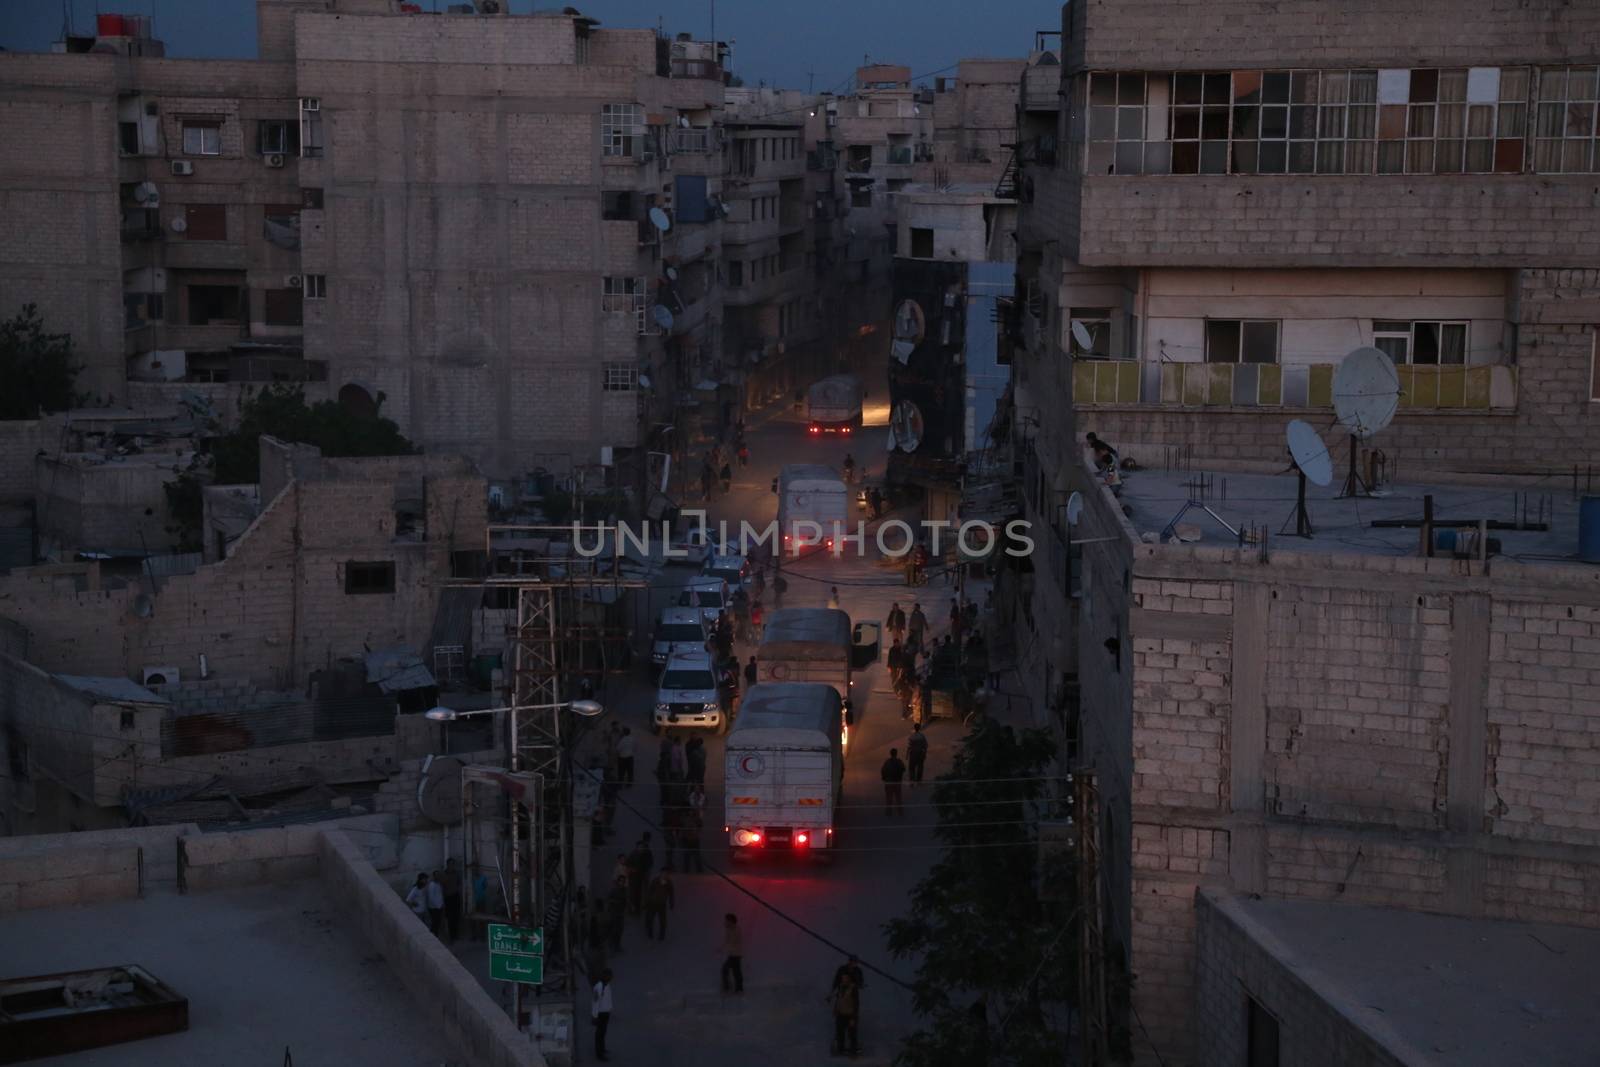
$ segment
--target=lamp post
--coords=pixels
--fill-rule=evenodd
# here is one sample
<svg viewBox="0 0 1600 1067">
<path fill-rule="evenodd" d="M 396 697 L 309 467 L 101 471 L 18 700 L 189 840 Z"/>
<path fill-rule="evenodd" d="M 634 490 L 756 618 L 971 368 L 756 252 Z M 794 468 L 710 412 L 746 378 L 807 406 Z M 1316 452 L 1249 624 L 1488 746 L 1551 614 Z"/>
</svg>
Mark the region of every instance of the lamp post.
<svg viewBox="0 0 1600 1067">
<path fill-rule="evenodd" d="M 525 705 L 461 710 L 437 706 L 425 712 L 424 717 L 430 721 L 447 723 L 474 716 L 509 712 L 507 760 L 511 770 L 517 770 L 517 712 L 528 712 L 569 710 L 582 719 L 593 720 L 604 714 L 605 707 L 595 700 L 581 699 L 547 704 Z M 511 891 L 508 902 L 512 926 L 521 926 L 521 858 L 517 830 L 518 824 L 514 797 L 509 806 L 511 842 Z M 523 1006 L 524 986 L 516 982 L 514 994 L 514 1018 L 519 1030 L 526 1025 L 526 1017 Z M 567 825 L 572 815 L 569 811 L 564 813 L 562 829 L 563 865 L 570 865 L 570 836 Z M 535 920 L 542 920 L 542 875 L 534 903 L 538 914 Z M 557 769 L 558 779 L 567 773 L 565 753 Z M 571 807 L 565 785 L 562 784 L 564 805 Z M 543 788 L 541 775 L 538 803 L 543 804 Z M 563 916 L 563 929 L 570 925 Z"/>
</svg>

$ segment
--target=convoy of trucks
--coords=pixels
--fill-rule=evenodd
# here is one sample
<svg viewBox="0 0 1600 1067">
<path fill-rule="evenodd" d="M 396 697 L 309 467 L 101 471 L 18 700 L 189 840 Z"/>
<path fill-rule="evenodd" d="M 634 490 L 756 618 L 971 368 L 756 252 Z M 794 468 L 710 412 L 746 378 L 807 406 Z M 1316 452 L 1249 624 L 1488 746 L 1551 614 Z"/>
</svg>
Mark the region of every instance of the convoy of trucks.
<svg viewBox="0 0 1600 1067">
<path fill-rule="evenodd" d="M 850 435 L 861 427 L 863 406 L 861 385 L 857 376 L 846 374 L 827 377 L 811 385 L 807 394 L 808 431 L 811 435 L 818 436 L 833 434 Z"/>
<path fill-rule="evenodd" d="M 779 499 L 777 515 L 783 551 L 787 554 L 797 554 L 806 549 L 821 550 L 831 553 L 837 540 L 849 529 L 849 493 L 845 484 L 831 468 L 815 464 L 789 464 L 782 468 L 777 481 Z"/>
<path fill-rule="evenodd" d="M 847 716 L 838 691 L 829 684 L 759 682 L 747 692 L 725 747 L 726 830 L 731 853 L 736 859 L 784 851 L 831 859 L 835 812 L 842 791 L 844 750 L 843 725 Z"/>
</svg>

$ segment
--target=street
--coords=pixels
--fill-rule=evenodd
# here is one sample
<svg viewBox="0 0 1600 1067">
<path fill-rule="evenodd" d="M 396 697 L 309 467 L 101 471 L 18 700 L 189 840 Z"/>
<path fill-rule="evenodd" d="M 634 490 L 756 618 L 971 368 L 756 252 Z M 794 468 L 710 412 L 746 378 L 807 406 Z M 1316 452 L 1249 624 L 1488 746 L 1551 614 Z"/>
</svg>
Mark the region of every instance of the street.
<svg viewBox="0 0 1600 1067">
<path fill-rule="evenodd" d="M 612 1062 L 692 1067 L 708 1064 L 814 1065 L 828 1057 L 832 1023 L 826 995 L 842 954 L 796 923 L 894 977 L 910 978 L 911 963 L 889 958 L 881 924 L 905 911 L 909 891 L 935 857 L 928 787 L 907 788 L 906 814 L 891 821 L 884 816 L 879 768 L 892 746 L 903 751 L 910 727 L 900 718 L 881 663 L 857 676 L 856 724 L 846 765 L 844 801 L 836 824 L 837 858 L 831 866 L 779 862 L 731 866 L 723 842 L 723 741 L 708 735 L 706 824 L 701 838 L 709 864 L 730 874 L 738 889 L 712 874 L 676 875 L 677 898 L 665 941 L 646 941 L 641 920 L 630 917 L 621 953 L 612 956 L 615 1007 L 609 1039 Z M 736 468 L 732 491 L 708 505 L 709 520 L 768 522 L 776 515 L 771 482 L 784 462 L 821 462 L 839 469 L 848 450 L 867 473 L 882 472 L 886 429 L 880 424 L 848 438 L 812 439 L 793 413 L 767 411 L 749 419 L 750 467 Z M 638 736 L 638 783 L 623 794 L 613 838 L 596 853 L 591 883 L 603 894 L 618 853 L 627 851 L 660 815 L 653 776 L 658 743 L 648 727 L 654 693 L 642 673 L 621 686 L 613 679 L 604 696 L 609 711 Z M 851 619 L 882 620 L 895 600 L 910 610 L 899 567 L 881 567 L 874 559 L 819 555 L 786 565 L 786 607 L 825 606 L 834 584 Z M 887 1063 L 915 1022 L 907 990 L 869 968 L 863 1002 L 861 1063 Z M 723 915 L 736 913 L 744 936 L 745 993 L 723 994 L 719 985 Z M 932 724 L 928 777 L 943 771 L 961 727 L 946 720 Z M 936 633 L 944 628 L 950 590 L 932 584 L 922 588 L 924 609 Z M 668 603 L 695 568 L 666 567 L 651 610 Z M 591 1030 L 580 1025 L 580 1060 L 592 1061 Z M 661 833 L 653 831 L 658 866 L 662 860 Z M 745 662 L 754 648 L 742 644 L 737 650 Z M 770 581 L 764 604 L 773 607 Z"/>
</svg>

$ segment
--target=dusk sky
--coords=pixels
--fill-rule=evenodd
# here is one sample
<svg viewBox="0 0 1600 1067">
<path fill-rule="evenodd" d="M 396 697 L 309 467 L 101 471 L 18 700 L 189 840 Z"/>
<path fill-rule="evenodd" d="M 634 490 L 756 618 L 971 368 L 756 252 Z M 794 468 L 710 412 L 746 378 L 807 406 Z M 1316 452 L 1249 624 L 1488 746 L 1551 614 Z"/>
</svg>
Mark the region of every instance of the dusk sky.
<svg viewBox="0 0 1600 1067">
<path fill-rule="evenodd" d="M 866 54 L 874 61 L 906 63 L 917 76 L 941 71 L 961 58 L 1023 56 L 1031 48 L 1035 30 L 1060 28 L 1060 0 L 1010 0 L 992 5 L 970 0 L 813 0 L 805 4 L 780 4 L 765 0 L 723 0 L 715 5 L 717 37 L 734 40 L 733 70 L 751 86 L 760 81 L 791 88 L 840 89 Z M 247 0 L 68 0 L 80 32 L 92 28 L 96 10 L 154 15 L 156 32 L 176 58 L 255 56 L 255 2 Z M 667 33 L 690 32 L 700 39 L 710 36 L 711 0 L 591 0 L 573 5 L 610 27 L 655 27 L 659 20 Z M 0 0 L 0 47 L 44 52 L 59 35 L 63 16 L 62 0 Z M 560 9 L 565 4 L 512 0 L 511 10 Z"/>
</svg>

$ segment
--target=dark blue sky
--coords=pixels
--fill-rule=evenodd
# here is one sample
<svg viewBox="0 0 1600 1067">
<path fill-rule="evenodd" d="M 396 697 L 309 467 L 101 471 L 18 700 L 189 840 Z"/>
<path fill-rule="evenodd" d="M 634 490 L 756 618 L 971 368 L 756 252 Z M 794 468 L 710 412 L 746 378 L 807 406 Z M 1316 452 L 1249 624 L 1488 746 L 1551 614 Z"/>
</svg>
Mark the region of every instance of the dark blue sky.
<svg viewBox="0 0 1600 1067">
<path fill-rule="evenodd" d="M 816 90 L 837 88 L 869 54 L 873 61 L 908 63 L 916 74 L 931 73 L 964 57 L 1022 56 L 1031 48 L 1035 29 L 1059 29 L 1059 0 L 811 0 L 783 4 L 770 0 L 723 0 L 716 4 L 717 36 L 735 40 L 733 69 L 751 85 L 761 81 L 804 90 L 812 73 Z M 180 57 L 238 57 L 255 55 L 255 0 L 70 0 L 80 32 L 92 26 L 96 9 L 155 15 L 156 35 L 166 41 L 169 55 Z M 712 3 L 708 0 L 580 0 L 574 6 L 611 27 L 655 27 L 660 18 L 669 33 L 690 32 L 700 39 L 709 36 Z M 42 52 L 57 38 L 62 21 L 63 0 L 0 0 L 0 47 Z M 534 0 L 512 0 L 512 11 L 532 11 Z M 539 0 L 540 9 L 559 9 L 564 3 Z"/>
</svg>

